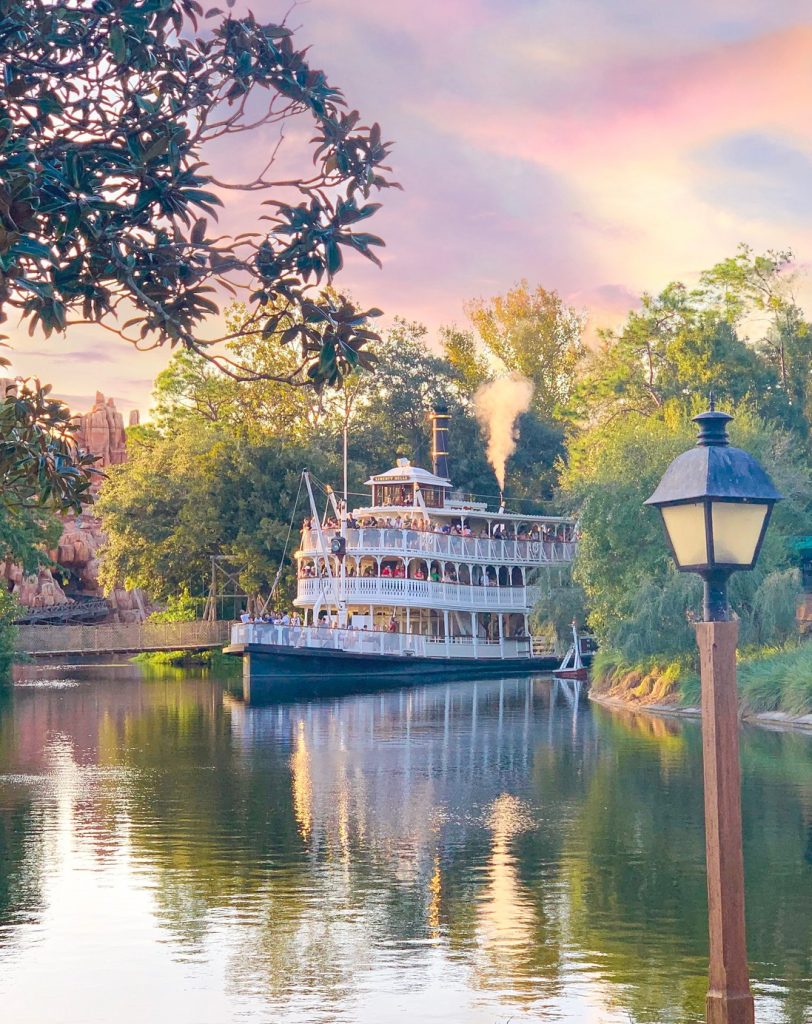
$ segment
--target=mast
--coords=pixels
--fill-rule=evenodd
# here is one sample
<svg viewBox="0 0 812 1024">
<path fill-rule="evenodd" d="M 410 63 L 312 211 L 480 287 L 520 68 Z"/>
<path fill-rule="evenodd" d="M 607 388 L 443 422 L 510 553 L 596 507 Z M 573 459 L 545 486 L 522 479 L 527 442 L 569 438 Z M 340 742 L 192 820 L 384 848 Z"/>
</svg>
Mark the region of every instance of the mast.
<svg viewBox="0 0 812 1024">
<path fill-rule="evenodd" d="M 348 499 L 348 426 L 345 419 L 343 430 L 343 494 L 345 510 L 346 510 Z"/>
<path fill-rule="evenodd" d="M 327 544 L 322 528 L 312 489 L 309 472 L 304 469 L 303 474 L 311 507 L 312 519 L 315 523 L 320 549 L 330 582 L 335 606 L 340 618 L 342 614 L 341 604 L 336 579 L 332 571 Z M 344 619 L 347 613 L 344 611 Z"/>
<path fill-rule="evenodd" d="M 339 590 L 340 602 L 338 606 L 339 625 L 343 627 L 347 626 L 346 603 L 346 554 L 340 558 Z M 337 502 L 333 488 L 327 484 L 327 491 L 328 497 L 340 526 L 340 536 L 346 540 L 347 504 L 345 486 L 345 497 L 343 502 Z"/>
</svg>

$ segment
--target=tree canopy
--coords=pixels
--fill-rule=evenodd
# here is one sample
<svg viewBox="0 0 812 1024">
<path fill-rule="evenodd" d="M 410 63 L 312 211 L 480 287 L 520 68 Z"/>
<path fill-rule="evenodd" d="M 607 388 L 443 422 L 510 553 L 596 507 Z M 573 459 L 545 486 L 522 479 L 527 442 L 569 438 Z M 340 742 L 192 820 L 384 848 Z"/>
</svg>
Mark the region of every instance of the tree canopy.
<svg viewBox="0 0 812 1024">
<path fill-rule="evenodd" d="M 3 485 L 0 494 L 0 559 L 13 559 L 30 569 L 47 558 L 45 550 L 58 536 L 59 529 L 54 513 L 71 511 L 79 512 L 89 497 L 90 484 L 94 474 L 94 457 L 78 450 L 74 422 L 67 407 L 50 395 L 51 389 L 34 381 L 6 382 L 2 384 L 4 394 L 0 402 L 0 479 Z"/>
<path fill-rule="evenodd" d="M 367 125 L 296 41 L 285 21 L 261 23 L 251 14 L 240 17 L 213 8 L 205 14 L 196 0 L 46 0 L 5 0 L 0 6 L 0 56 L 6 83 L 0 105 L 0 318 L 15 310 L 30 327 L 50 334 L 80 323 L 98 323 L 142 348 L 170 343 L 203 354 L 236 380 L 257 375 L 240 361 L 239 349 L 224 354 L 212 344 L 258 330 L 269 334 L 281 328 L 283 341 L 297 349 L 296 373 L 289 366 L 264 368 L 264 376 L 323 384 L 370 360 L 364 348 L 374 336 L 366 321 L 379 310 L 362 310 L 321 288 L 341 270 L 347 251 L 379 262 L 374 250 L 384 242 L 364 228 L 379 207 L 372 195 L 394 186 L 387 164 L 390 147 L 377 123 Z M 278 136 L 261 148 L 257 165 L 243 180 L 219 179 L 206 161 L 211 144 L 261 129 Z M 226 196 L 236 191 L 252 197 L 267 228 L 230 237 L 212 227 Z M 246 295 L 246 312 L 240 332 L 212 335 L 220 288 Z M 293 118 L 313 133 L 307 150 L 286 157 L 286 169 L 298 158 L 301 171 L 274 176 L 285 125 Z"/>
<path fill-rule="evenodd" d="M 580 538 L 571 591 L 559 598 L 582 601 L 581 616 L 587 615 L 603 646 L 631 661 L 651 656 L 684 654 L 695 649 L 686 612 L 698 612 L 701 588 L 697 578 L 678 574 L 671 565 L 658 516 L 642 506 L 672 458 L 696 441 L 690 417 L 706 408 L 711 390 L 720 404 L 734 414 L 732 441 L 753 452 L 770 472 L 787 500 L 778 505 L 756 570 L 734 575 L 730 592 L 746 643 L 780 643 L 796 632 L 795 599 L 800 588 L 792 539 L 812 533 L 812 480 L 809 469 L 810 328 L 792 295 L 792 258 L 790 253 L 755 254 L 745 246 L 701 275 L 696 289 L 674 281 L 656 295 L 644 295 L 619 329 L 603 332 L 600 348 L 586 357 L 571 407 L 573 422 L 560 478 L 563 502 L 579 519 Z M 555 619 L 547 600 L 539 612 Z"/>
<path fill-rule="evenodd" d="M 534 385 L 533 408 L 544 417 L 551 418 L 569 402 L 583 351 L 583 315 L 565 303 L 557 293 L 538 286 L 532 290 L 526 280 L 522 280 L 505 294 L 486 301 L 479 299 L 467 304 L 466 311 L 486 351 L 499 366 L 527 377 Z M 474 352 L 464 357 L 456 341 L 460 353 L 456 358 L 476 372 Z"/>
</svg>

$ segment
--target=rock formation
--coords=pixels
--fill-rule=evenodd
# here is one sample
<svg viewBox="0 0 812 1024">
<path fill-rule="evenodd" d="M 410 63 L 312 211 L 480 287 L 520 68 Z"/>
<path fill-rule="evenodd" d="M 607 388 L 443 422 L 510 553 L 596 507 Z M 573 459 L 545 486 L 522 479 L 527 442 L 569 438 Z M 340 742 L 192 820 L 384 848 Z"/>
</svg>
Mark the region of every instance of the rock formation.
<svg viewBox="0 0 812 1024">
<path fill-rule="evenodd" d="M 63 517 L 63 530 L 56 550 L 49 555 L 70 577 L 62 587 L 50 569 L 44 568 L 33 574 L 24 574 L 23 569 L 8 562 L 0 565 L 0 578 L 5 578 L 22 605 L 32 608 L 43 608 L 66 603 L 77 598 L 105 598 L 98 581 L 99 550 L 105 540 L 100 522 L 87 508 L 80 516 L 69 514 Z M 99 469 L 124 463 L 127 457 L 124 421 L 112 398 L 107 399 L 98 391 L 91 411 L 77 418 L 77 438 L 81 447 L 96 454 Z M 143 621 L 149 610 L 147 599 L 142 592 L 118 588 L 105 597 L 110 607 L 110 621 L 129 622 Z M 130 412 L 129 425 L 139 424 L 138 411 Z M 94 493 L 104 480 L 102 476 L 93 486 Z"/>
<path fill-rule="evenodd" d="M 97 455 L 97 464 L 99 468 L 122 464 L 127 459 L 124 422 L 121 413 L 117 410 L 113 398 L 106 399 L 102 392 L 96 392 L 95 403 L 89 412 L 77 418 L 79 427 L 77 435 L 81 447 Z M 138 415 L 136 411 L 134 421 L 138 423 Z M 132 413 L 129 422 L 133 423 Z"/>
</svg>

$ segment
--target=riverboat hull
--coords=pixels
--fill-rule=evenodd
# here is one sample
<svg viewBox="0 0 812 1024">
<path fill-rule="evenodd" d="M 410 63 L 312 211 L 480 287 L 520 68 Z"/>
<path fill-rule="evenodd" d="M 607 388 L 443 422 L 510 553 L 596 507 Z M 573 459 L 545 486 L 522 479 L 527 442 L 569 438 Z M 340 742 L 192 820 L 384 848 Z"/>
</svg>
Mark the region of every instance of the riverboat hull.
<svg viewBox="0 0 812 1024">
<path fill-rule="evenodd" d="M 275 644 L 237 643 L 225 648 L 224 653 L 243 657 L 244 674 L 254 679 L 303 680 L 334 681 L 336 676 L 356 680 L 368 676 L 377 679 L 388 677 L 401 678 L 410 677 L 456 679 L 541 671 L 549 672 L 558 666 L 558 659 L 553 656 L 543 656 L 506 658 L 430 657 L 415 655 L 361 653 L 330 649 L 299 648 Z"/>
</svg>

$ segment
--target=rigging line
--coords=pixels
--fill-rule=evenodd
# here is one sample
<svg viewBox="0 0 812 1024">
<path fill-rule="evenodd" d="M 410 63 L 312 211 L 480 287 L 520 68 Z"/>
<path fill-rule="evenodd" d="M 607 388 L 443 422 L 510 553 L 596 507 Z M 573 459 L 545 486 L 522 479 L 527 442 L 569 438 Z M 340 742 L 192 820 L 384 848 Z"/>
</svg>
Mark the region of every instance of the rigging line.
<svg viewBox="0 0 812 1024">
<path fill-rule="evenodd" d="M 269 602 L 277 589 L 286 558 L 294 521 L 296 516 L 304 478 L 303 472 L 299 479 L 299 484 L 289 524 L 287 535 L 279 565 L 279 567 L 272 585 L 269 596 L 262 609 L 263 613 L 266 609 Z"/>
</svg>

